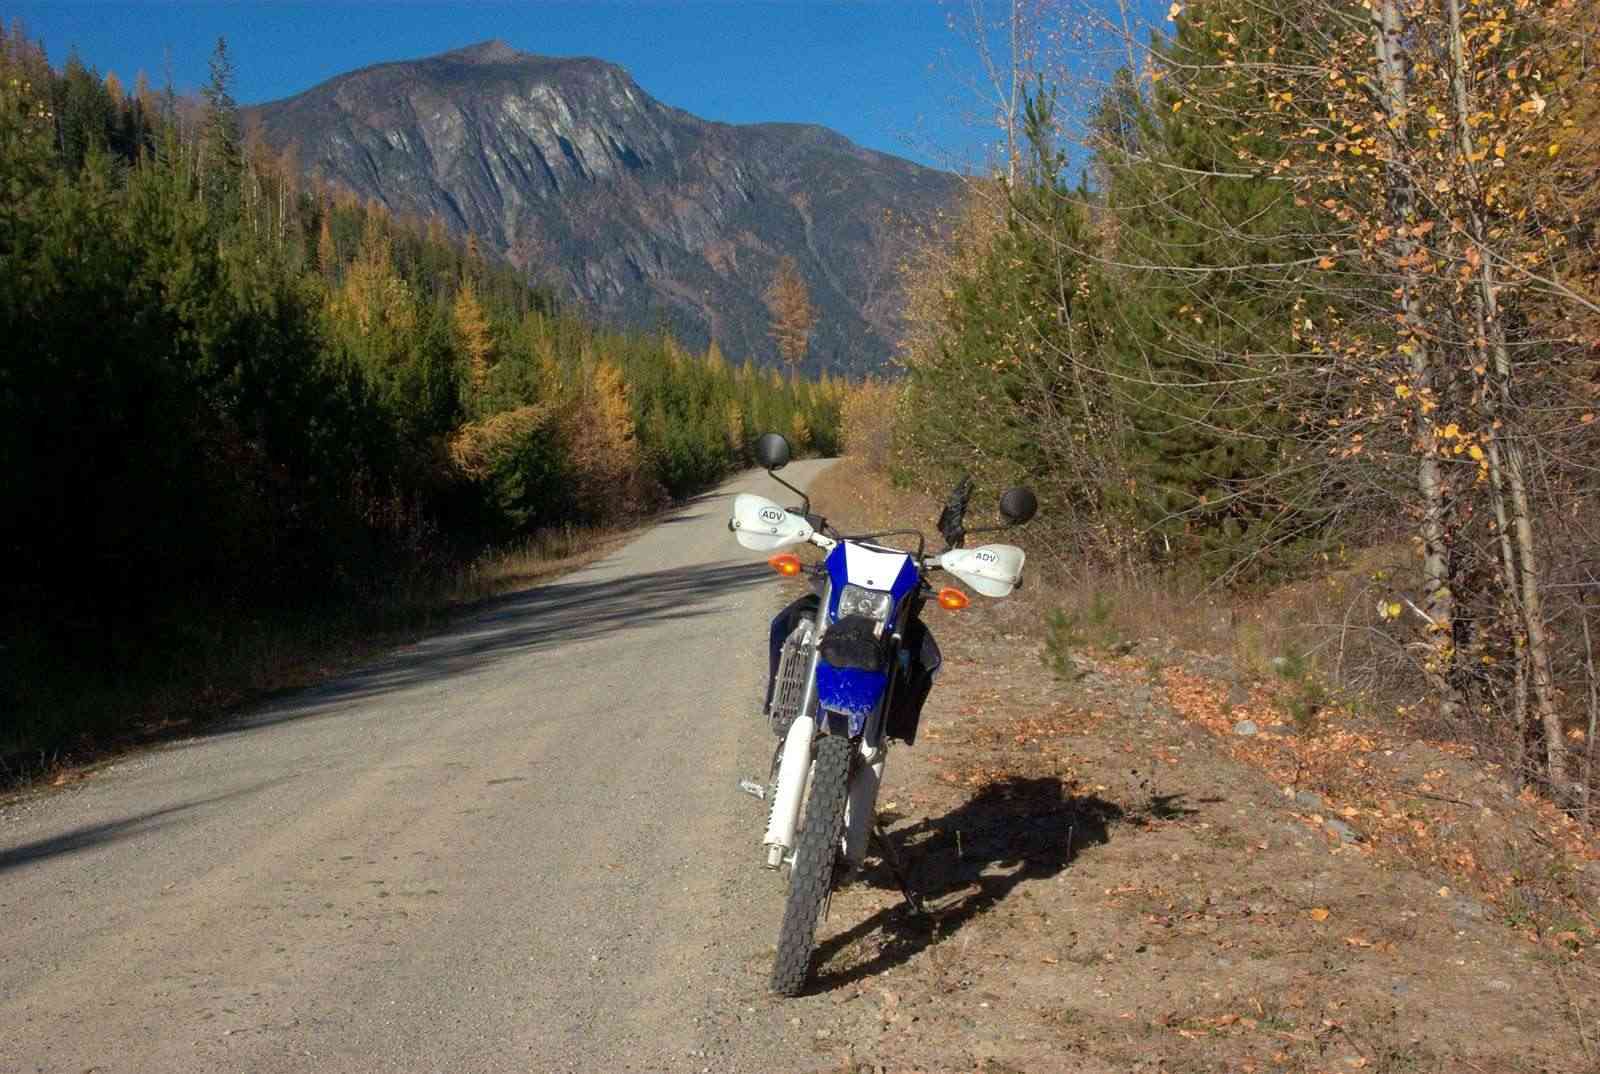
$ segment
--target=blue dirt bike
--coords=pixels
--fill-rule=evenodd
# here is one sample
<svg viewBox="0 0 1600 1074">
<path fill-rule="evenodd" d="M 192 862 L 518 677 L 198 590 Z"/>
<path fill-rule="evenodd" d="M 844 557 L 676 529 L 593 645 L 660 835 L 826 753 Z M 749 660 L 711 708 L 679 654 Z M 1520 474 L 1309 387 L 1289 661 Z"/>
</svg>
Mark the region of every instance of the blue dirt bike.
<svg viewBox="0 0 1600 1074">
<path fill-rule="evenodd" d="M 772 621 L 766 718 L 779 740 L 766 786 L 746 780 L 748 790 L 769 802 L 763 864 L 771 870 L 789 866 L 787 901 L 771 981 L 774 993 L 798 995 L 808 979 L 817 923 L 839 876 L 864 862 L 889 740 L 914 743 L 921 711 L 940 665 L 939 649 L 920 616 L 929 599 L 951 611 L 968 605 L 967 594 L 953 586 L 934 591 L 928 576 L 942 569 L 986 597 L 1006 597 L 1020 583 L 1025 556 L 1019 547 L 997 544 L 965 549 L 964 519 L 972 484 L 967 478 L 956 487 L 937 524 L 947 546 L 941 554 L 926 555 L 924 534 L 914 529 L 846 536 L 812 513 L 809 498 L 774 473 L 789 461 L 791 449 L 782 435 L 768 433 L 757 442 L 757 459 L 776 481 L 802 497 L 800 507 L 790 509 L 752 493 L 736 496 L 729 526 L 745 549 L 774 553 L 768 561 L 782 576 L 809 575 L 815 591 L 789 605 Z M 1037 501 L 1030 489 L 1013 487 L 1001 496 L 999 507 L 1006 526 L 1027 522 L 1037 511 Z M 826 552 L 821 564 L 808 568 L 787 548 L 809 543 Z M 916 538 L 914 553 L 879 543 L 894 538 Z"/>
</svg>

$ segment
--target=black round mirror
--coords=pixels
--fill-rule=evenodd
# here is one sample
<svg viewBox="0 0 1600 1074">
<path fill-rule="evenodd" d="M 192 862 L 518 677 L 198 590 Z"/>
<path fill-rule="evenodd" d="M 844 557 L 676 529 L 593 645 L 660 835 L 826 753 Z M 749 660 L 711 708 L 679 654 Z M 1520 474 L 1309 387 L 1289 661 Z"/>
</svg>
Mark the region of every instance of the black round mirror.
<svg viewBox="0 0 1600 1074">
<path fill-rule="evenodd" d="M 999 505 L 1000 513 L 1009 525 L 1018 525 L 1031 520 L 1037 512 L 1038 504 L 1036 496 L 1032 490 L 1026 487 L 1018 486 L 1006 490 L 1001 496 Z"/>
<path fill-rule="evenodd" d="M 789 463 L 791 455 L 790 447 L 786 439 L 779 433 L 767 433 L 760 436 L 755 445 L 755 456 L 759 464 L 767 470 L 777 470 Z"/>
</svg>

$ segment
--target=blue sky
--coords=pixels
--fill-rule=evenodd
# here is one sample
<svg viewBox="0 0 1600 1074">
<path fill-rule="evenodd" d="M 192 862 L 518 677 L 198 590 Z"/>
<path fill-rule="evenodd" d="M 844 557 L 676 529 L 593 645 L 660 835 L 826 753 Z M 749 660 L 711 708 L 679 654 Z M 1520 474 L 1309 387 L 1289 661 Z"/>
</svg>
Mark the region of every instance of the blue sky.
<svg viewBox="0 0 1600 1074">
<path fill-rule="evenodd" d="M 291 95 L 340 73 L 377 62 L 426 56 L 495 37 L 525 51 L 554 55 L 592 55 L 621 64 L 656 98 L 706 118 L 737 123 L 774 120 L 822 123 L 869 147 L 944 166 L 981 165 L 993 133 L 962 117 L 973 110 L 957 73 L 972 63 L 971 49 L 946 25 L 953 9 L 934 0 L 684 0 L 537 0 L 444 4 L 334 0 L 317 3 L 37 2 L 0 4 L 0 19 L 20 18 L 58 66 L 74 46 L 85 63 L 130 82 L 142 68 L 156 87 L 164 83 L 167 65 L 180 92 L 198 87 L 206 78 L 206 63 L 218 36 L 226 36 L 237 70 L 236 99 L 249 104 Z"/>
</svg>

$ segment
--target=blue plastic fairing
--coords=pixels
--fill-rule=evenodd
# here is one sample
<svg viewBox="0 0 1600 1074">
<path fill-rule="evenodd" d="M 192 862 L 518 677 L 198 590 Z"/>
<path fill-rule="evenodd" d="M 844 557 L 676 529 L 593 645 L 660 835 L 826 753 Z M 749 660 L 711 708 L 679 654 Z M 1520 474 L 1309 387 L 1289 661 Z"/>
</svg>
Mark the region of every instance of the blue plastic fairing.
<svg viewBox="0 0 1600 1074">
<path fill-rule="evenodd" d="M 893 629 L 906 595 L 916 588 L 919 577 L 915 561 L 910 555 L 887 549 L 878 549 L 842 541 L 827 556 L 825 563 L 831 582 L 828 617 L 830 623 L 837 619 L 839 599 L 845 585 L 852 584 L 873 590 L 891 592 L 894 606 L 885 629 Z M 852 574 L 852 560 L 855 570 Z"/>
<path fill-rule="evenodd" d="M 837 620 L 839 597 L 845 585 L 851 584 L 878 591 L 888 591 L 893 599 L 891 612 L 883 628 L 886 634 L 894 630 L 905 607 L 905 599 L 917 586 L 919 578 L 915 560 L 903 553 L 842 542 L 830 552 L 825 562 L 832 583 L 827 617 L 830 624 Z M 862 735 L 871 717 L 883 701 L 890 679 L 889 666 L 874 670 L 834 667 L 824 661 L 819 663 L 817 674 L 817 690 L 820 707 L 845 718 L 851 738 Z"/>
</svg>

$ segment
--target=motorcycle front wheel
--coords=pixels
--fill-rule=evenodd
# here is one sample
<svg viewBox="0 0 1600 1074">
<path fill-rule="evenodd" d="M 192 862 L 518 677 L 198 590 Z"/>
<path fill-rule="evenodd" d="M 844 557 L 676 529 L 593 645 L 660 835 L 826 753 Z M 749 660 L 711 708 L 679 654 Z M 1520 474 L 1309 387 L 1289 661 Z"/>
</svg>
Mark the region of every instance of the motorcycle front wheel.
<svg viewBox="0 0 1600 1074">
<path fill-rule="evenodd" d="M 771 981 L 771 991 L 782 996 L 797 996 L 806 985 L 815 944 L 815 931 L 820 913 L 831 891 L 842 832 L 853 744 L 841 735 L 824 735 L 818 739 L 812 773 L 811 788 L 793 858 L 787 899 Z"/>
</svg>

